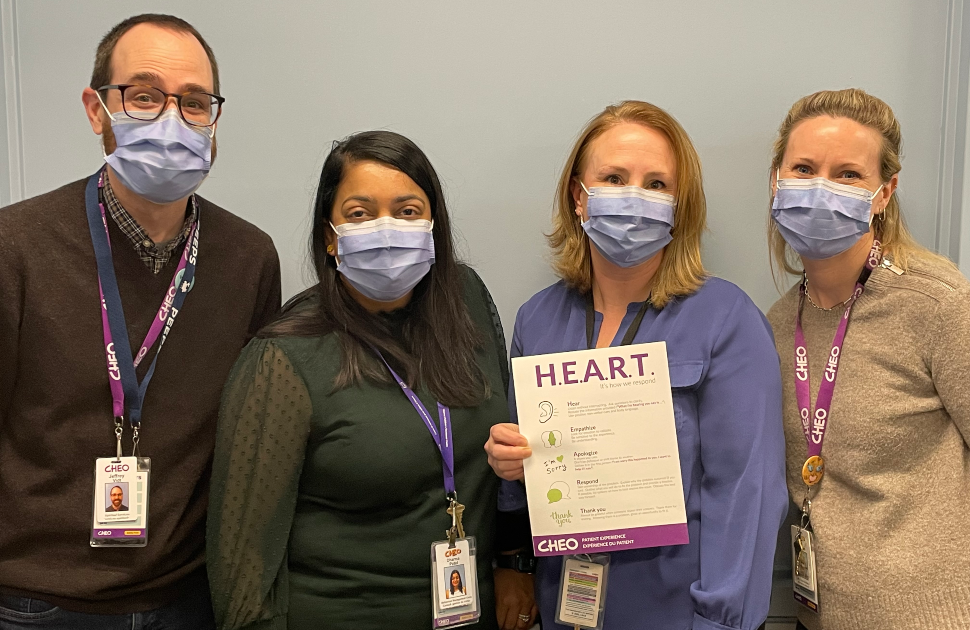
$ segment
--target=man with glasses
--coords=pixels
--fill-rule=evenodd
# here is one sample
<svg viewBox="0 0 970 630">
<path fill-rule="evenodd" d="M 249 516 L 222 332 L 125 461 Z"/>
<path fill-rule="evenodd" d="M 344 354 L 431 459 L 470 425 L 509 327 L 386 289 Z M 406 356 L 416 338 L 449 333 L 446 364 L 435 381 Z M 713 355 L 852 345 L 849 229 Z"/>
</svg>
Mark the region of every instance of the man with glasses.
<svg viewBox="0 0 970 630">
<path fill-rule="evenodd" d="M 90 177 L 0 210 L 0 630 L 41 629 L 206 629 L 214 627 L 204 565 L 205 510 L 220 391 L 239 352 L 252 335 L 278 313 L 281 295 L 279 261 L 271 239 L 258 229 L 195 194 L 208 173 L 216 153 L 215 136 L 225 100 L 219 93 L 218 67 L 211 49 L 192 25 L 169 15 L 140 15 L 119 23 L 100 41 L 91 83 L 81 96 L 93 131 L 102 136 L 105 164 Z M 104 487 L 127 488 L 125 510 L 106 509 Z"/>
</svg>

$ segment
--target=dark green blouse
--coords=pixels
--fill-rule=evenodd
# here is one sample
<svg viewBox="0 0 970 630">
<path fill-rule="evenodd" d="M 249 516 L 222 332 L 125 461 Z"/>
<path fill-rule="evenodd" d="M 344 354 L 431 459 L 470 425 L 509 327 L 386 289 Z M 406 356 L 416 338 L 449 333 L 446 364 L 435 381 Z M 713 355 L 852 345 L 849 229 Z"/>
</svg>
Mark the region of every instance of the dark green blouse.
<svg viewBox="0 0 970 630">
<path fill-rule="evenodd" d="M 320 337 L 253 339 L 237 362 L 223 396 L 213 473 L 208 534 L 208 570 L 219 628 L 236 629 L 431 628 L 430 544 L 444 538 L 451 519 L 446 513 L 440 453 L 426 427 L 399 387 L 366 382 L 334 392 L 332 385 L 340 366 L 341 351 L 336 333 Z M 465 534 L 476 536 L 482 619 L 476 627 L 496 628 L 492 577 L 498 480 L 489 467 L 483 447 L 492 425 L 509 421 L 506 397 L 507 368 L 504 338 L 492 300 L 477 274 L 466 268 L 465 301 L 485 343 L 477 353 L 479 364 L 489 380 L 492 396 L 476 408 L 452 408 L 457 492 L 465 509 Z M 437 420 L 435 398 L 423 387 L 415 391 Z"/>
</svg>

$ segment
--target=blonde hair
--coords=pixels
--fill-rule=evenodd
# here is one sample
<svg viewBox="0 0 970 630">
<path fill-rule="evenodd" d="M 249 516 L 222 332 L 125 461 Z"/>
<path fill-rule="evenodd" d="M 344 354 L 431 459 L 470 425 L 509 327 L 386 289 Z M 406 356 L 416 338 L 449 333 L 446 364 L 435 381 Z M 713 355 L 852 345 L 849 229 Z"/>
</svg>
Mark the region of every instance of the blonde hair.
<svg viewBox="0 0 970 630">
<path fill-rule="evenodd" d="M 586 163 L 591 143 L 609 129 L 623 122 L 639 124 L 662 132 L 671 144 L 677 164 L 676 203 L 672 240 L 665 248 L 650 297 L 651 305 L 661 309 L 674 297 L 692 294 L 703 284 L 706 274 L 701 261 L 701 236 L 706 226 L 706 202 L 702 184 L 700 160 L 690 138 L 679 123 L 661 108 L 642 101 L 625 101 L 609 106 L 589 122 L 581 133 L 566 162 L 557 189 L 552 232 L 546 236 L 553 251 L 553 269 L 572 288 L 584 294 L 591 290 L 592 284 L 591 244 L 575 212 L 576 208 L 571 190 L 571 182 L 579 177 Z"/>
<path fill-rule="evenodd" d="M 793 105 L 781 125 L 773 149 L 770 173 L 776 173 L 780 167 L 793 128 L 802 121 L 821 116 L 849 119 L 878 132 L 882 139 L 880 159 L 880 178 L 882 183 L 886 183 L 901 170 L 900 156 L 902 139 L 900 125 L 891 108 L 883 101 L 859 89 L 852 88 L 836 91 L 821 91 L 802 98 Z M 890 255 L 895 265 L 907 270 L 910 257 L 916 254 L 941 258 L 917 243 L 905 225 L 896 193 L 894 192 L 885 210 L 871 222 L 874 235 L 881 243 L 885 254 Z M 772 270 L 777 280 L 780 269 L 791 275 L 802 275 L 799 255 L 787 244 L 771 217 L 769 200 L 768 236 Z"/>
</svg>

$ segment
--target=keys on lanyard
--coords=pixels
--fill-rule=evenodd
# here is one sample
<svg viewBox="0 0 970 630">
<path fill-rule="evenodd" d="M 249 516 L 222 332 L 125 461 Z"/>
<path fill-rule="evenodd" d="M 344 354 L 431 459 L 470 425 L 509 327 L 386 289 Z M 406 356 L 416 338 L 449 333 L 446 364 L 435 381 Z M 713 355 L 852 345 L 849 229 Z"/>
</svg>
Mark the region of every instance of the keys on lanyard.
<svg viewBox="0 0 970 630">
<path fill-rule="evenodd" d="M 107 170 L 103 169 L 88 179 L 85 195 L 87 220 L 95 252 L 102 309 L 103 334 L 110 388 L 112 395 L 118 458 L 122 456 L 121 440 L 126 413 L 133 430 L 133 452 L 137 455 L 138 438 L 145 395 L 154 372 L 159 354 L 189 291 L 193 286 L 198 253 L 199 233 L 199 219 L 192 229 L 170 285 L 137 355 L 133 357 L 130 347 L 121 298 L 114 269 L 105 209 L 99 195 Z M 135 370 L 157 340 L 158 346 L 145 376 L 139 384 Z"/>
<path fill-rule="evenodd" d="M 432 591 L 432 628 L 451 628 L 477 623 L 481 615 L 480 599 L 478 589 L 478 576 L 476 542 L 474 536 L 466 536 L 462 520 L 465 506 L 459 503 L 455 485 L 453 434 L 449 407 L 437 403 L 439 422 L 436 426 L 426 408 L 414 392 L 392 368 L 377 348 L 372 346 L 373 350 L 385 365 L 420 417 L 434 440 L 442 456 L 442 469 L 448 507 L 446 511 L 451 518 L 451 526 L 445 533 L 448 540 L 432 542 L 431 546 L 430 563 Z"/>
</svg>

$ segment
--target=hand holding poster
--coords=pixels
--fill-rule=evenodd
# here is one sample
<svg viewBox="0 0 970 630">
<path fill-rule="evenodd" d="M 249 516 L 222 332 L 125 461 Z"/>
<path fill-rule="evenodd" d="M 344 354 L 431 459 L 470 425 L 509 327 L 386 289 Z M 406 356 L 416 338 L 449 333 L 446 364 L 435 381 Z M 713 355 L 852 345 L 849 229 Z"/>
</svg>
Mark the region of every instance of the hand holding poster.
<svg viewBox="0 0 970 630">
<path fill-rule="evenodd" d="M 520 430 L 532 446 L 533 455 L 524 461 L 525 481 L 536 556 L 600 552 L 689 543 L 678 449 L 665 342 L 653 343 L 514 358 L 512 364 Z"/>
</svg>

